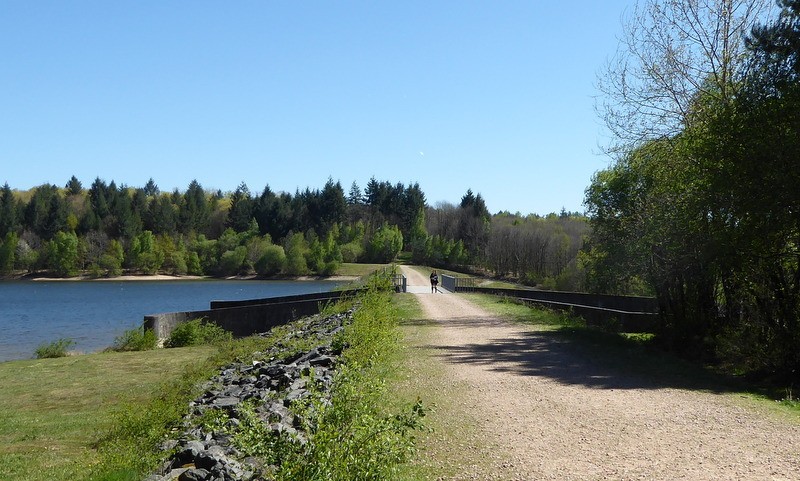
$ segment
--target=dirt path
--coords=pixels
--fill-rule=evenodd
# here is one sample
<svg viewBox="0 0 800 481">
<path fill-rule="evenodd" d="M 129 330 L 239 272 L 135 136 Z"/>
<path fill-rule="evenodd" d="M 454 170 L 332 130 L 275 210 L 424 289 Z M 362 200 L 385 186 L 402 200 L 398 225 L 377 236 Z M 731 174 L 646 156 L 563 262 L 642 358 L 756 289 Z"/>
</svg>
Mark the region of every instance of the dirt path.
<svg viewBox="0 0 800 481">
<path fill-rule="evenodd" d="M 471 439 L 441 439 L 442 443 L 476 451 L 470 454 L 480 461 L 463 467 L 458 475 L 442 479 L 565 480 L 637 480 L 641 479 L 762 480 L 800 480 L 800 423 L 750 401 L 728 394 L 718 394 L 672 386 L 662 380 L 637 378 L 594 365 L 590 360 L 575 354 L 567 343 L 528 327 L 502 322 L 457 294 L 431 294 L 427 277 L 403 266 L 411 292 L 415 292 L 427 318 L 439 323 L 423 346 L 434 362 L 441 363 L 447 377 L 460 387 L 458 402 L 447 403 L 450 409 L 463 411 L 441 414 L 474 421 Z"/>
</svg>

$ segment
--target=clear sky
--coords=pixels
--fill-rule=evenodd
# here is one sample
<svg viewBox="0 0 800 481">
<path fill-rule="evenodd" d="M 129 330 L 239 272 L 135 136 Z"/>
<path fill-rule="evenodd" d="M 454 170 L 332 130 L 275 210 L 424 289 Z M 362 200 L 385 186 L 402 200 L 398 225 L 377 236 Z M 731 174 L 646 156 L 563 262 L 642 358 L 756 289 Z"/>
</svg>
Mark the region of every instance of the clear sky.
<svg viewBox="0 0 800 481">
<path fill-rule="evenodd" d="M 392 182 L 419 183 L 431 205 L 441 201 L 457 203 L 468 188 L 484 196 L 489 210 L 544 214 L 561 210 L 582 211 L 583 193 L 593 173 L 609 164 L 597 147 L 605 142 L 594 106 L 596 72 L 616 48 L 624 11 L 632 8 L 633 0 L 417 1 L 56 1 L 0 0 L 0 181 L 22 191 L 47 182 L 63 186 L 74 174 L 87 188 L 95 178 L 141 188 L 151 176 L 162 191 L 184 190 L 194 178 L 207 189 L 231 191 L 244 181 L 255 195 L 268 185 L 275 191 L 322 188 L 329 177 L 340 181 L 347 192 L 354 180 L 363 188 L 371 177 Z"/>
</svg>

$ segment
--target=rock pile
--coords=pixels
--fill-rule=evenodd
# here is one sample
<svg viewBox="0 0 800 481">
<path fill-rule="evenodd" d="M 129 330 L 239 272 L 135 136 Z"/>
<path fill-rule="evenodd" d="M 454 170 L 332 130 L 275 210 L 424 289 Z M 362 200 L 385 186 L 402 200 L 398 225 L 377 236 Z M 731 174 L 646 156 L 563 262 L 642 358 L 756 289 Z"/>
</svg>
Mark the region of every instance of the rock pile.
<svg viewBox="0 0 800 481">
<path fill-rule="evenodd" d="M 301 443 L 306 441 L 299 422 L 289 409 L 294 403 L 310 396 L 309 383 L 313 382 L 315 391 L 328 392 L 333 380 L 333 372 L 340 352 L 331 345 L 335 335 L 352 320 L 353 310 L 344 313 L 325 317 L 319 315 L 299 320 L 292 324 L 296 328 L 267 352 L 255 353 L 250 362 L 230 364 L 221 369 L 220 373 L 204 385 L 204 393 L 190 404 L 190 412 L 185 419 L 185 430 L 161 446 L 164 451 L 174 453 L 158 473 L 150 476 L 144 481 L 246 481 L 265 478 L 272 467 L 266 465 L 259 459 L 248 457 L 235 446 L 231 434 L 247 415 L 253 411 L 269 432 L 276 436 L 284 436 Z M 306 352 L 287 354 L 286 343 L 294 337 L 317 340 L 316 347 Z M 215 429 L 201 420 L 208 413 L 218 410 L 227 421 L 224 429 Z"/>
</svg>

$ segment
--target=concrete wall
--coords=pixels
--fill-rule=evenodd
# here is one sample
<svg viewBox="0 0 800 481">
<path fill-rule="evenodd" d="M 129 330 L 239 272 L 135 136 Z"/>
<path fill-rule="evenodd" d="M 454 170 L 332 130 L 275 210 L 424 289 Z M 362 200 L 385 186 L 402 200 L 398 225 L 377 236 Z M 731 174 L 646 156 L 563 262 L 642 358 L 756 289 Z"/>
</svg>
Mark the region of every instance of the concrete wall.
<svg viewBox="0 0 800 481">
<path fill-rule="evenodd" d="M 212 309 L 199 311 L 175 312 L 144 316 L 144 328 L 153 330 L 160 341 L 165 340 L 179 324 L 190 320 L 202 318 L 216 324 L 230 332 L 236 337 L 243 337 L 261 332 L 265 332 L 276 326 L 286 324 L 301 317 L 319 313 L 326 304 L 347 295 L 353 295 L 355 291 L 343 291 L 294 296 L 290 296 L 241 301 L 212 301 Z"/>
<path fill-rule="evenodd" d="M 267 305 L 298 301 L 324 301 L 337 300 L 343 297 L 352 297 L 362 291 L 362 289 L 350 289 L 352 290 L 337 291 L 278 297 L 243 300 L 231 301 L 211 301 L 210 308 L 215 309 L 247 306 L 260 305 Z"/>
</svg>

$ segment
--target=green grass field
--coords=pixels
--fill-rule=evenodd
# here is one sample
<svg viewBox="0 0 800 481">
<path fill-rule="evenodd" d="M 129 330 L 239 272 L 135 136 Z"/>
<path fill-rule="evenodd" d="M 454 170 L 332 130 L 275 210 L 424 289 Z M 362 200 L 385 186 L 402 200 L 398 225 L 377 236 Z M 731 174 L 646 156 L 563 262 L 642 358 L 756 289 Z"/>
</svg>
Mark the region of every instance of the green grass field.
<svg viewBox="0 0 800 481">
<path fill-rule="evenodd" d="M 0 478 L 5 481 L 43 481 L 88 479 L 91 468 L 101 459 L 95 444 L 114 423 L 115 416 L 123 405 L 144 404 L 157 394 L 161 384 L 180 377 L 186 366 L 204 361 L 216 352 L 215 348 L 205 347 L 187 348 L 125 353 L 103 353 L 54 359 L 3 362 L 0 366 Z"/>
<path fill-rule="evenodd" d="M 352 277 L 350 276 L 361 277 L 371 274 L 377 270 L 391 266 L 388 264 L 371 264 L 349 263 L 343 263 L 336 272 L 336 276 L 345 276 Z"/>
</svg>

